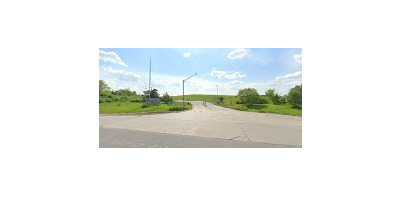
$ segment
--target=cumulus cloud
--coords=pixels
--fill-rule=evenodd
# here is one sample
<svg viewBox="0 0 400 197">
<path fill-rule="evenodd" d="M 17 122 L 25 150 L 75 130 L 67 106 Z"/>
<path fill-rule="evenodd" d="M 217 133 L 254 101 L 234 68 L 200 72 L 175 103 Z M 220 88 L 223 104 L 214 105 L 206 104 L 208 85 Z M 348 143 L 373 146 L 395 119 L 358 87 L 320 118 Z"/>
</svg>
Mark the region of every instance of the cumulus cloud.
<svg viewBox="0 0 400 197">
<path fill-rule="evenodd" d="M 289 79 L 293 78 L 297 78 L 302 76 L 302 71 L 298 71 L 298 72 L 286 74 L 286 75 L 276 77 L 275 79 L 276 81 Z"/>
<path fill-rule="evenodd" d="M 184 58 L 190 58 L 191 56 L 191 52 L 184 52 L 183 55 Z"/>
<path fill-rule="evenodd" d="M 116 64 L 121 66 L 128 67 L 128 65 L 122 60 L 118 54 L 112 51 L 107 51 L 99 50 L 99 60 L 103 61 L 104 62 L 108 62 Z"/>
<path fill-rule="evenodd" d="M 299 71 L 278 76 L 269 81 L 259 82 L 243 82 L 237 79 L 233 79 L 222 82 L 210 79 L 207 79 L 200 76 L 195 76 L 191 78 L 185 84 L 185 94 L 208 94 L 212 95 L 216 94 L 216 85 L 218 85 L 220 95 L 236 95 L 240 89 L 251 87 L 252 88 L 256 88 L 260 94 L 264 94 L 267 89 L 274 89 L 281 94 L 287 94 L 291 88 L 302 83 L 302 71 Z M 137 91 L 138 93 L 142 93 L 143 91 L 148 89 L 148 80 L 146 74 L 142 80 L 137 74 L 124 70 L 119 70 L 108 67 L 104 67 L 100 72 L 100 78 L 105 80 L 108 85 L 114 90 L 126 88 Z M 167 92 L 171 95 L 182 95 L 182 80 L 188 76 L 177 76 L 154 73 L 152 77 L 151 87 L 157 89 L 160 94 Z"/>
<path fill-rule="evenodd" d="M 244 83 L 238 80 L 233 80 L 233 81 L 226 83 L 229 85 L 239 85 Z"/>
<path fill-rule="evenodd" d="M 210 74 L 211 77 L 215 77 L 219 79 L 233 79 L 242 78 L 246 76 L 246 75 L 239 73 L 241 72 L 228 71 L 224 71 L 218 70 L 214 68 L 213 68 Z"/>
<path fill-rule="evenodd" d="M 227 56 L 227 58 L 232 59 L 241 59 L 245 57 L 248 53 L 249 51 L 245 49 L 236 49 L 230 52 L 229 53 Z"/>
<path fill-rule="evenodd" d="M 140 76 L 139 75 L 129 71 L 123 70 L 118 70 L 114 69 L 111 67 L 102 67 L 103 73 L 112 77 L 112 78 L 124 81 L 137 82 L 140 78 Z"/>
<path fill-rule="evenodd" d="M 244 83 L 238 80 L 234 80 L 222 83 L 211 80 L 206 79 L 199 76 L 194 76 L 185 82 L 185 94 L 216 94 L 216 85 L 219 85 L 219 91 L 221 95 L 223 94 L 236 95 L 238 89 L 243 88 Z M 186 78 L 186 76 L 177 76 L 158 74 L 154 74 L 152 77 L 152 88 L 159 90 L 159 93 L 162 94 L 166 92 L 171 95 L 182 95 L 182 79 Z"/>
<path fill-rule="evenodd" d="M 302 54 L 294 54 L 293 58 L 296 62 L 297 63 L 301 64 L 302 62 Z"/>
<path fill-rule="evenodd" d="M 270 89 L 274 89 L 280 94 L 287 94 L 291 88 L 295 87 L 296 85 L 300 85 L 302 82 L 302 71 L 298 71 L 298 72 L 291 73 L 280 76 L 275 77 L 275 79 L 273 80 L 268 81 L 264 82 L 255 82 L 247 84 L 249 87 L 253 87 L 256 88 L 262 95 L 266 90 Z"/>
</svg>

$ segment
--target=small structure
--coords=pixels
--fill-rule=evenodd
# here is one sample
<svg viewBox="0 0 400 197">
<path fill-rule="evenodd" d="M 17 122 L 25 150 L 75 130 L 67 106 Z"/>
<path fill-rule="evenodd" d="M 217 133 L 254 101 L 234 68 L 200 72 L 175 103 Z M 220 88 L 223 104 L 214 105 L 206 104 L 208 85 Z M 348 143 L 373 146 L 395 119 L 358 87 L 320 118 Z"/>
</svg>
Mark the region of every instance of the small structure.
<svg viewBox="0 0 400 197">
<path fill-rule="evenodd" d="M 145 101 L 146 104 L 149 105 L 156 105 L 160 104 L 160 98 L 146 98 Z"/>
</svg>

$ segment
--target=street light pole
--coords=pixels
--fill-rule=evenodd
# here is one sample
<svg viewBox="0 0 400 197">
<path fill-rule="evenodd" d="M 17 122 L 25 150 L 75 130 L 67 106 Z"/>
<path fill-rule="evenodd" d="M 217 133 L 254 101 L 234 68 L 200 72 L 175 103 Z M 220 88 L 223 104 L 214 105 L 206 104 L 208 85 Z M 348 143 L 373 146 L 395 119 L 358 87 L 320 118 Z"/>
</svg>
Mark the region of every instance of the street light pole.
<svg viewBox="0 0 400 197">
<path fill-rule="evenodd" d="M 183 80 L 183 107 L 185 105 L 185 101 L 184 88 L 185 81 L 189 80 L 190 78 L 198 74 L 196 73 L 190 76 L 186 79 Z"/>
<path fill-rule="evenodd" d="M 149 95 L 149 99 L 150 99 L 151 89 L 151 57 L 150 59 L 150 63 L 149 76 L 149 93 L 148 91 Z"/>
</svg>

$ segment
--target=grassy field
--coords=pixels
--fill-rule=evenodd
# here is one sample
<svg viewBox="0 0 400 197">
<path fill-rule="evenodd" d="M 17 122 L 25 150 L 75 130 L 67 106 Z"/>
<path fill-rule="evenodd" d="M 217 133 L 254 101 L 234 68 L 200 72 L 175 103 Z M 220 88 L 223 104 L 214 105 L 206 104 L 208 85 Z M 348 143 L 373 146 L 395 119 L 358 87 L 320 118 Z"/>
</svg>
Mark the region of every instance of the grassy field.
<svg viewBox="0 0 400 197">
<path fill-rule="evenodd" d="M 99 103 L 99 113 L 102 114 L 110 114 L 127 113 L 131 113 L 152 112 L 160 112 L 179 111 L 183 111 L 184 109 L 181 103 L 165 104 L 156 105 L 150 106 L 144 108 L 141 106 L 145 103 L 135 102 L 113 102 L 109 103 Z M 192 109 L 192 105 L 186 105 L 185 108 L 187 110 Z"/>
<path fill-rule="evenodd" d="M 192 101 L 196 100 L 197 101 L 205 101 L 215 103 L 216 101 L 216 95 L 200 95 L 194 94 L 192 95 L 185 95 L 185 100 Z M 235 96 L 229 95 L 219 95 L 219 97 L 223 97 L 224 101 L 224 102 L 229 103 L 233 102 L 235 100 Z M 175 100 L 182 100 L 182 96 L 173 96 L 171 97 Z"/>
<path fill-rule="evenodd" d="M 249 106 L 247 106 L 239 104 L 229 104 L 223 103 L 225 104 L 221 104 L 221 106 L 233 109 L 235 109 L 243 111 L 247 111 L 265 113 L 273 113 L 286 115 L 301 116 L 302 116 L 302 110 L 300 109 L 295 109 L 290 106 L 291 105 L 286 104 L 282 105 L 264 104 L 256 104 Z"/>
<path fill-rule="evenodd" d="M 219 97 L 223 97 L 223 103 L 218 104 L 220 105 L 220 106 L 238 110 L 245 111 L 264 113 L 272 113 L 297 116 L 302 116 L 302 110 L 300 109 L 295 109 L 290 106 L 291 105 L 285 104 L 281 105 L 265 104 L 255 104 L 251 106 L 249 106 L 238 104 L 235 103 L 235 96 L 229 95 L 219 95 Z M 185 95 L 185 100 L 190 101 L 188 100 L 193 101 L 194 100 L 211 102 L 216 105 L 216 95 Z M 173 96 L 174 101 L 175 100 L 182 100 L 182 96 Z"/>
</svg>

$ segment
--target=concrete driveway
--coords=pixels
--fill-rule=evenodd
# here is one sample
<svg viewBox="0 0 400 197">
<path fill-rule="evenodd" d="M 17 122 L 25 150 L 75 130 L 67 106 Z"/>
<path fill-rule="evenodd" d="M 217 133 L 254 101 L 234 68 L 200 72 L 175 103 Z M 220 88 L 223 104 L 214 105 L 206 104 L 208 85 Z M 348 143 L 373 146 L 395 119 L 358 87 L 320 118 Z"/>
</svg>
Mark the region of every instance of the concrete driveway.
<svg viewBox="0 0 400 197">
<path fill-rule="evenodd" d="M 259 142 L 263 143 L 301 147 L 302 145 L 302 118 L 293 116 L 279 115 L 266 113 L 244 112 L 216 106 L 210 103 L 204 105 L 202 101 L 193 101 L 193 110 L 182 112 L 145 115 L 109 116 L 100 115 L 99 127 L 105 129 L 121 129 L 125 130 L 154 132 L 168 134 L 192 136 L 207 138 L 241 141 L 246 142 Z"/>
</svg>

